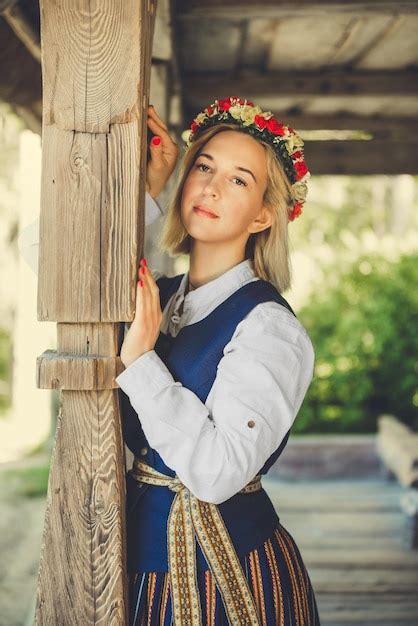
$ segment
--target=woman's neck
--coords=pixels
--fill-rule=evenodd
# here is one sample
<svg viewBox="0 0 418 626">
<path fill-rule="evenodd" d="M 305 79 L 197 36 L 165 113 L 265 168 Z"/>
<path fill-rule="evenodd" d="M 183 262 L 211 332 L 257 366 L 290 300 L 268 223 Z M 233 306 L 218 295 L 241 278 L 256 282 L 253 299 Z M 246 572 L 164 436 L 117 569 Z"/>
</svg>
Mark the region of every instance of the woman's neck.
<svg viewBox="0 0 418 626">
<path fill-rule="evenodd" d="M 217 244 L 216 251 L 211 244 L 206 244 L 199 241 L 192 241 L 190 256 L 189 281 L 190 290 L 195 289 L 210 281 L 215 279 L 233 267 L 245 260 L 245 254 L 244 250 L 232 248 L 230 243 L 221 250 Z"/>
</svg>

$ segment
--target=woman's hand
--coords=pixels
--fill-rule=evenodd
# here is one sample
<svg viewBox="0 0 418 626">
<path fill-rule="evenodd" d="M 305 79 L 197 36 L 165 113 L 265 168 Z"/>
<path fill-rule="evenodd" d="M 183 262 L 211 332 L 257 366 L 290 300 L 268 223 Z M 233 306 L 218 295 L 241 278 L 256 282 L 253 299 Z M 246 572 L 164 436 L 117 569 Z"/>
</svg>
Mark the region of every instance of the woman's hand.
<svg viewBox="0 0 418 626">
<path fill-rule="evenodd" d="M 127 367 L 134 361 L 148 351 L 153 350 L 159 335 L 162 318 L 162 313 L 160 305 L 159 289 L 147 265 L 146 259 L 141 259 L 141 263 L 138 272 L 138 276 L 136 300 L 136 310 L 135 317 L 129 328 L 122 345 L 120 355 L 123 364 Z"/>
<path fill-rule="evenodd" d="M 155 199 L 165 186 L 167 182 L 174 170 L 178 156 L 178 147 L 169 134 L 167 126 L 160 118 L 151 104 L 148 108 L 148 118 L 147 123 L 154 136 L 150 143 L 150 149 L 151 159 L 147 162 L 146 177 L 146 191 Z M 155 137 L 160 139 L 159 145 L 154 144 Z"/>
</svg>

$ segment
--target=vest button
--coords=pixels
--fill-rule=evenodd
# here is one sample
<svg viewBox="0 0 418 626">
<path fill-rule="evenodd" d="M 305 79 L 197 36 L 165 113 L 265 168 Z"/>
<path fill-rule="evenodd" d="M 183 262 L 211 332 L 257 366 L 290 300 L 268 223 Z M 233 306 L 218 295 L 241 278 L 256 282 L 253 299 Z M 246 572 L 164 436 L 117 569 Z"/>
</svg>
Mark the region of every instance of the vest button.
<svg viewBox="0 0 418 626">
<path fill-rule="evenodd" d="M 249 420 L 247 423 L 247 426 L 251 428 L 253 428 L 255 426 L 255 422 L 253 420 Z"/>
<path fill-rule="evenodd" d="M 143 456 L 147 454 L 148 450 L 148 448 L 146 447 L 142 447 L 140 451 L 141 455 L 143 455 Z"/>
</svg>

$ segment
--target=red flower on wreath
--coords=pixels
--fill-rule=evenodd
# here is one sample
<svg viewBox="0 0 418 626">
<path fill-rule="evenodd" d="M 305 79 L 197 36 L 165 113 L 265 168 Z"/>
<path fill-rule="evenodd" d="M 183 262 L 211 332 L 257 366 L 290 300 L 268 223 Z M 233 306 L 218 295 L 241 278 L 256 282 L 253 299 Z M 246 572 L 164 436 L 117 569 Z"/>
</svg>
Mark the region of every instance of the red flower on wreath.
<svg viewBox="0 0 418 626">
<path fill-rule="evenodd" d="M 223 99 L 219 101 L 219 108 L 221 111 L 228 110 L 229 110 L 232 105 L 229 99 Z"/>
<path fill-rule="evenodd" d="M 302 209 L 303 203 L 299 202 L 295 204 L 289 216 L 289 220 L 292 221 L 302 213 Z"/>
<path fill-rule="evenodd" d="M 193 133 L 198 129 L 199 126 L 194 120 L 191 125 L 191 129 Z"/>
<path fill-rule="evenodd" d="M 271 132 L 276 135 L 281 135 L 281 136 L 285 135 L 286 129 L 286 127 L 282 124 L 277 121 L 274 117 L 271 117 L 267 122 L 267 126 L 270 131 Z"/>
<path fill-rule="evenodd" d="M 302 157 L 302 152 L 298 151 L 295 152 L 291 154 L 292 159 L 298 159 Z"/>
<path fill-rule="evenodd" d="M 308 169 L 306 164 L 305 161 L 298 161 L 294 163 L 294 167 L 297 173 L 297 178 L 298 180 L 302 178 L 308 173 Z"/>
<path fill-rule="evenodd" d="M 267 124 L 267 121 L 263 116 L 259 115 L 255 115 L 254 120 L 258 127 L 262 129 L 266 128 Z"/>
</svg>

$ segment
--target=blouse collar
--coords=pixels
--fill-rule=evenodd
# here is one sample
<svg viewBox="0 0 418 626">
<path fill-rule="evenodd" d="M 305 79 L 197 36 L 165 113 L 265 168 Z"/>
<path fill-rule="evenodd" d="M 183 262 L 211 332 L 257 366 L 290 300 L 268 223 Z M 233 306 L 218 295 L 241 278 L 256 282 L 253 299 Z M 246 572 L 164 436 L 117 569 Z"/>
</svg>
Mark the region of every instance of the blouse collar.
<svg viewBox="0 0 418 626">
<path fill-rule="evenodd" d="M 183 313 L 187 315 L 187 311 L 194 311 L 197 309 L 209 307 L 215 301 L 222 301 L 232 293 L 243 285 L 247 281 L 257 277 L 254 271 L 251 259 L 245 259 L 228 270 L 216 278 L 190 291 L 185 296 L 185 291 L 188 284 L 189 276 L 189 271 L 184 274 L 175 296 L 176 303 L 175 308 L 177 310 L 184 298 Z"/>
</svg>

